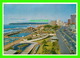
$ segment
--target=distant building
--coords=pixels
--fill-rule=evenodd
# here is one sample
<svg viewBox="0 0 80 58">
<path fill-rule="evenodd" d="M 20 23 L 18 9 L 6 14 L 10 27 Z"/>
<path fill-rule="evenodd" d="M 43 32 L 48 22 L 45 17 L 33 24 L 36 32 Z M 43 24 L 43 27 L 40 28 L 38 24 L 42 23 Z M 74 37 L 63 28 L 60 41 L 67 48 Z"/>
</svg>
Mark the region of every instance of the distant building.
<svg viewBox="0 0 80 58">
<path fill-rule="evenodd" d="M 71 19 L 68 19 L 68 25 L 71 24 Z"/>
<path fill-rule="evenodd" d="M 56 23 L 59 27 L 61 21 L 58 19 L 56 22 Z"/>
<path fill-rule="evenodd" d="M 56 22 L 57 25 L 60 26 L 64 26 L 65 24 L 66 23 L 62 22 L 59 18 Z"/>
<path fill-rule="evenodd" d="M 74 14 L 70 16 L 72 17 L 71 18 L 72 24 L 76 24 L 76 15 Z"/>
<path fill-rule="evenodd" d="M 65 23 L 62 25 L 67 27 L 68 25 L 68 23 L 67 22 L 63 22 Z"/>
<path fill-rule="evenodd" d="M 59 19 L 55 21 L 52 21 L 48 24 L 53 25 L 64 26 L 65 26 L 65 23 Z"/>
<path fill-rule="evenodd" d="M 52 25 L 56 25 L 56 21 L 52 21 L 48 24 Z"/>
<path fill-rule="evenodd" d="M 54 42 L 60 40 L 55 36 L 54 36 L 50 38 L 51 42 Z"/>
</svg>

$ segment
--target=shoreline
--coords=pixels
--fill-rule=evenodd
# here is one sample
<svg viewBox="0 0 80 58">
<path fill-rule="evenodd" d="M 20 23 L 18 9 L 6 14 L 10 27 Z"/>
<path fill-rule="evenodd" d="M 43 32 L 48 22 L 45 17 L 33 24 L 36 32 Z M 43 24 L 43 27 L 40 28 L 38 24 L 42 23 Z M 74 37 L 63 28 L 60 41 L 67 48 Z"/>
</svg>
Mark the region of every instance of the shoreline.
<svg viewBox="0 0 80 58">
<path fill-rule="evenodd" d="M 32 35 L 31 34 L 28 35 L 23 37 L 11 37 L 9 35 L 4 35 L 4 38 L 21 38 L 13 42 L 9 43 L 7 45 L 4 45 L 4 49 L 7 49 L 16 44 L 20 43 L 25 38 Z M 33 28 L 33 27 L 28 27 L 28 28 L 24 29 L 17 32 L 16 32 L 15 33 L 13 32 L 10 34 L 15 35 L 15 34 L 26 33 L 27 32 L 28 34 L 29 30 L 27 30 L 26 32 L 22 32 L 29 28 Z M 35 29 L 40 26 L 35 27 L 34 29 Z M 34 32 L 34 30 L 32 32 L 30 31 L 32 33 Z M 40 25 L 41 26 L 41 25 Z M 14 33 L 14 34 L 13 33 Z"/>
</svg>

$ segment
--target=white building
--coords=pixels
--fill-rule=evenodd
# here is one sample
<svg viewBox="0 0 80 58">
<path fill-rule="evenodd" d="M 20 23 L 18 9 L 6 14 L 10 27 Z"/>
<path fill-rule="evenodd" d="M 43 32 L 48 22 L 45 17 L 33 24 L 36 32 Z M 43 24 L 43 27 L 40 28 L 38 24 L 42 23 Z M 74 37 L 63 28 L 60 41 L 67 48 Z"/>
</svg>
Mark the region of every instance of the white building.
<svg viewBox="0 0 80 58">
<path fill-rule="evenodd" d="M 56 23 L 58 26 L 62 26 L 66 23 L 63 22 L 59 19 L 56 21 Z"/>
</svg>

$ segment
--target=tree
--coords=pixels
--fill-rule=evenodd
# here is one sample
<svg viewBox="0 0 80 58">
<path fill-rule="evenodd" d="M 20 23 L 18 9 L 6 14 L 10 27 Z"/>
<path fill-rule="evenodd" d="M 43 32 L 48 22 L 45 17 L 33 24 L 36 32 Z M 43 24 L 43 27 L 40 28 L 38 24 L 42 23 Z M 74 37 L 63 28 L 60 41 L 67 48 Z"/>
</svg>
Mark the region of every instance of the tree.
<svg viewBox="0 0 80 58">
<path fill-rule="evenodd" d="M 47 43 L 46 40 L 43 40 L 42 43 L 45 44 Z"/>
<path fill-rule="evenodd" d="M 55 30 L 56 30 L 60 27 L 57 25 L 56 25 L 52 28 Z"/>
<path fill-rule="evenodd" d="M 20 50 L 17 50 L 18 55 L 19 54 L 23 51 L 19 49 Z"/>
<path fill-rule="evenodd" d="M 33 37 L 28 37 L 27 40 L 31 40 L 32 38 Z"/>
<path fill-rule="evenodd" d="M 49 25 L 45 25 L 44 27 L 47 28 L 51 28 L 53 26 Z"/>
<path fill-rule="evenodd" d="M 48 51 L 45 47 L 43 50 L 44 55 L 45 54 L 49 53 L 48 52 Z"/>
<path fill-rule="evenodd" d="M 51 54 L 56 54 L 55 49 L 53 47 L 51 50 Z"/>
</svg>

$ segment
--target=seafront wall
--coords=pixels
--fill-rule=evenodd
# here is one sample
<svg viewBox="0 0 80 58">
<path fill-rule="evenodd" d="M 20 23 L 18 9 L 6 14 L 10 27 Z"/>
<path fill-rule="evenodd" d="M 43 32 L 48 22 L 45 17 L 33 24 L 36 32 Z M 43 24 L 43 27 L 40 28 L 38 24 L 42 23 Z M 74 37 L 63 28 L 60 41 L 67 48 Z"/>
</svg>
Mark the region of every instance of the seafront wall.
<svg viewBox="0 0 80 58">
<path fill-rule="evenodd" d="M 29 27 L 28 28 L 20 30 L 21 31 L 12 32 L 8 33 L 4 33 L 4 36 L 9 36 L 21 33 L 31 33 L 37 30 L 35 29 L 37 28 Z"/>
</svg>

